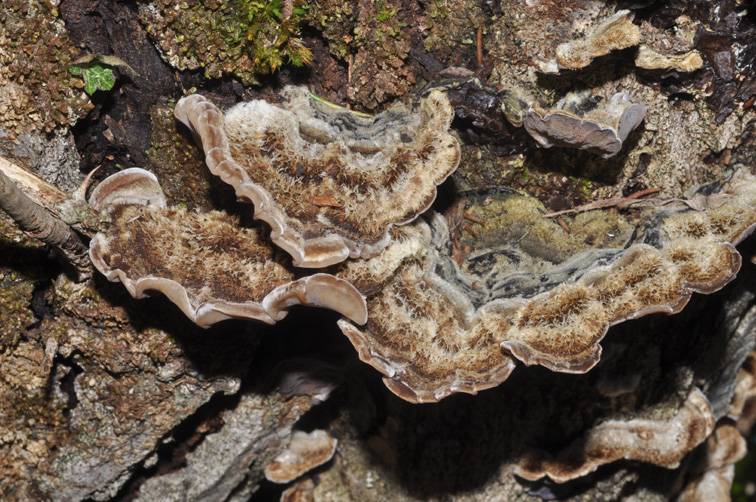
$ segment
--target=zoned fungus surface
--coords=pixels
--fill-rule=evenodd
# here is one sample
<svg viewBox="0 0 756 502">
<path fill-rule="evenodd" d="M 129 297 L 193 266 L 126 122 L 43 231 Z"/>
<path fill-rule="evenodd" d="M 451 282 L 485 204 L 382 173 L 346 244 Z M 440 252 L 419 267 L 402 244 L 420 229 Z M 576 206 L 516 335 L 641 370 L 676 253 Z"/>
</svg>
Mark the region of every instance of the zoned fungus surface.
<svg viewBox="0 0 756 502">
<path fill-rule="evenodd" d="M 687 453 L 702 442 L 713 432 L 715 424 L 710 404 L 703 393 L 695 387 L 672 420 L 652 420 L 644 419 L 622 420 L 608 420 L 592 428 L 582 437 L 577 439 L 564 450 L 554 457 L 541 453 L 528 454 L 519 464 L 516 474 L 528 480 L 536 480 L 546 476 L 560 484 L 587 475 L 602 465 L 622 459 L 635 460 L 669 468 L 676 468 Z"/>
<path fill-rule="evenodd" d="M 135 299 L 143 297 L 150 291 L 162 292 L 196 323 L 203 327 L 228 318 L 253 319 L 272 324 L 284 317 L 292 305 L 305 305 L 331 308 L 359 323 L 365 323 L 366 314 L 364 298 L 350 283 L 328 274 L 320 273 L 302 277 L 283 265 L 286 257 L 276 251 L 259 229 L 240 227 L 235 218 L 221 212 L 198 213 L 175 207 L 168 207 L 155 175 L 134 167 L 107 178 L 97 187 L 90 198 L 90 205 L 106 217 L 107 227 L 91 240 L 90 255 L 94 266 L 111 281 L 120 280 Z"/>
<path fill-rule="evenodd" d="M 272 462 L 265 467 L 264 472 L 266 478 L 275 483 L 288 483 L 298 478 L 313 469 L 329 461 L 335 453 L 338 441 L 330 436 L 325 430 L 315 430 L 310 433 L 299 431 L 294 432 L 290 443 Z"/>
<path fill-rule="evenodd" d="M 751 232 L 756 221 L 756 184 L 753 176 L 741 169 L 729 182 L 702 188 L 704 194 L 714 193 L 718 202 L 699 212 L 679 202 L 644 210 L 635 226 L 610 211 L 591 211 L 574 217 L 569 233 L 552 220 L 543 218 L 544 207 L 532 198 L 509 190 L 492 195 L 469 194 L 467 212 L 486 220 L 477 231 L 477 239 L 466 239 L 451 232 L 445 218 L 433 212 L 409 227 L 403 245 L 408 250 L 397 269 L 379 286 L 360 288 L 368 297 L 368 322 L 361 328 L 346 320 L 338 321 L 342 330 L 358 350 L 360 357 L 382 373 L 386 384 L 396 394 L 411 402 L 437 401 L 450 394 L 461 392 L 471 393 L 500 384 L 513 371 L 515 358 L 527 365 L 541 365 L 558 372 L 585 373 L 599 361 L 601 350 L 599 343 L 611 325 L 652 313 L 675 313 L 681 310 L 693 292 L 708 293 L 718 290 L 734 278 L 742 260 L 733 246 Z M 382 254 L 368 262 L 381 261 Z"/>
<path fill-rule="evenodd" d="M 574 70 L 585 68 L 596 58 L 610 53 L 611 51 L 625 49 L 638 44 L 640 40 L 640 29 L 632 23 L 633 15 L 628 9 L 617 12 L 612 16 L 591 29 L 587 36 L 561 44 L 556 48 L 556 59 L 559 67 Z"/>
<path fill-rule="evenodd" d="M 556 147 L 569 147 L 587 150 L 600 155 L 604 158 L 608 158 L 618 153 L 628 136 L 643 120 L 648 109 L 644 106 L 633 102 L 627 93 L 615 93 L 606 104 L 600 104 L 595 101 L 596 97 L 583 93 L 573 93 L 561 100 L 553 110 L 543 110 L 533 104 L 524 121 L 524 125 L 529 134 L 544 148 Z"/>
<path fill-rule="evenodd" d="M 373 118 L 366 118 L 315 99 L 302 87 L 286 87 L 280 106 L 260 100 L 238 104 L 224 114 L 202 96 L 194 95 L 179 100 L 174 115 L 191 128 L 202 145 L 210 171 L 235 188 L 238 198 L 254 203 L 256 217 L 270 224 L 272 241 L 291 255 L 295 266 L 311 268 L 325 267 L 352 258 L 366 258 L 376 255 L 389 244 L 391 226 L 409 223 L 429 207 L 436 197 L 436 186 L 456 169 L 460 156 L 459 143 L 447 132 L 454 113 L 445 95 L 437 90 L 410 107 L 400 104 Z"/>
</svg>

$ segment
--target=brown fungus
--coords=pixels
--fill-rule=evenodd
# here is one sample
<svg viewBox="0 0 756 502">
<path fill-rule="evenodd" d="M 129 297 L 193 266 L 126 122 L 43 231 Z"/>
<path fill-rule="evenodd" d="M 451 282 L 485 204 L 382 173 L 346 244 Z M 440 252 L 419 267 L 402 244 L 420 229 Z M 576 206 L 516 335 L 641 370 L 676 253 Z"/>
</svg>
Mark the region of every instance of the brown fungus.
<svg viewBox="0 0 756 502">
<path fill-rule="evenodd" d="M 335 453 L 338 441 L 323 430 L 315 430 L 310 433 L 299 431 L 294 432 L 288 446 L 265 467 L 264 472 L 266 479 L 275 483 L 288 483 L 298 478 L 313 469 L 329 461 Z"/>
<path fill-rule="evenodd" d="M 334 366 L 315 358 L 293 358 L 282 361 L 276 368 L 278 391 L 286 399 L 296 396 L 309 396 L 313 405 L 318 404 L 325 401 L 333 391 L 337 387 L 342 383 L 346 372 L 345 368 Z"/>
<path fill-rule="evenodd" d="M 527 455 L 521 460 L 516 470 L 518 476 L 532 481 L 547 477 L 560 484 L 587 475 L 602 465 L 622 459 L 634 460 L 669 468 L 676 468 L 685 455 L 709 436 L 714 429 L 714 420 L 709 402 L 701 391 L 696 388 L 689 395 L 672 420 L 633 419 L 629 420 L 608 420 L 594 427 L 583 436 L 577 439 L 554 457 L 540 452 Z"/>
<path fill-rule="evenodd" d="M 308 305 L 333 309 L 361 324 L 365 322 L 367 314 L 363 297 L 351 284 L 332 275 L 321 273 L 299 278 L 276 257 L 276 251 L 259 229 L 239 227 L 233 217 L 221 212 L 195 213 L 182 208 L 168 207 L 155 175 L 134 167 L 107 178 L 97 187 L 90 198 L 90 205 L 106 217 L 107 229 L 98 233 L 91 241 L 90 254 L 94 266 L 111 281 L 121 281 L 134 298 L 141 298 L 151 291 L 162 292 L 198 325 L 205 327 L 228 318 L 254 319 L 271 324 L 283 318 L 292 305 Z"/>
<path fill-rule="evenodd" d="M 390 226 L 409 223 L 429 207 L 436 197 L 436 186 L 456 169 L 460 156 L 459 143 L 447 132 L 454 112 L 442 92 L 434 92 L 411 108 L 400 104 L 373 118 L 366 118 L 312 98 L 304 87 L 286 87 L 280 107 L 260 100 L 239 104 L 223 114 L 202 96 L 194 95 L 182 99 L 176 106 L 175 116 L 190 127 L 203 145 L 209 170 L 234 188 L 238 197 L 255 204 L 255 217 L 270 224 L 272 241 L 291 255 L 295 266 L 311 268 L 325 267 L 352 258 L 374 256 L 388 245 Z"/>
<path fill-rule="evenodd" d="M 544 148 L 559 147 L 568 147 L 582 149 L 608 158 L 618 153 L 630 133 L 639 126 L 645 117 L 647 110 L 645 106 L 633 102 L 628 94 L 621 92 L 613 95 L 607 104 L 603 105 L 593 102 L 595 98 L 584 93 L 570 94 L 558 103 L 555 109 L 545 110 L 533 104 L 524 121 L 524 125 L 529 134 Z"/>
<path fill-rule="evenodd" d="M 754 177 L 742 170 L 717 189 L 732 196 L 717 207 L 695 212 L 682 202 L 645 210 L 634 228 L 613 212 L 591 211 L 574 217 L 570 234 L 552 220 L 541 218 L 546 210 L 531 198 L 512 192 L 470 198 L 467 212 L 487 219 L 479 228 L 477 238 L 461 242 L 468 249 L 458 262 L 454 255 L 454 242 L 445 219 L 432 211 L 422 220 L 404 228 L 403 254 L 392 248 L 365 263 L 377 264 L 391 256 L 392 262 L 379 285 L 365 286 L 369 281 L 355 279 L 349 270 L 339 273 L 366 294 L 370 320 L 361 328 L 344 319 L 338 324 L 357 349 L 361 359 L 380 371 L 388 388 L 410 402 L 437 401 L 453 393 L 472 393 L 498 385 L 510 375 L 516 358 L 527 365 L 541 365 L 558 372 L 585 373 L 597 363 L 601 354 L 600 342 L 611 325 L 652 313 L 677 313 L 684 307 L 693 292 L 708 293 L 718 290 L 734 278 L 742 260 L 733 245 L 750 233 L 756 223 L 756 185 Z"/>
<path fill-rule="evenodd" d="M 731 500 L 730 495 L 735 472 L 735 464 L 749 453 L 747 443 L 734 423 L 727 419 L 723 419 L 717 426 L 714 432 L 707 439 L 704 448 L 698 450 L 691 469 L 692 473 L 697 475 L 690 480 L 678 497 L 677 502 L 726 502 Z"/>
<path fill-rule="evenodd" d="M 587 67 L 595 58 L 606 55 L 613 51 L 625 49 L 637 45 L 640 41 L 640 29 L 632 22 L 634 15 L 628 10 L 621 10 L 589 30 L 585 36 L 558 45 L 556 49 L 556 61 L 541 64 L 541 69 L 546 73 L 559 73 L 559 69 L 577 70 Z"/>
<path fill-rule="evenodd" d="M 649 70 L 673 70 L 688 73 L 699 69 L 703 67 L 703 60 L 699 52 L 695 50 L 680 54 L 663 54 L 646 45 L 641 45 L 636 56 L 635 63 L 637 67 Z"/>
</svg>

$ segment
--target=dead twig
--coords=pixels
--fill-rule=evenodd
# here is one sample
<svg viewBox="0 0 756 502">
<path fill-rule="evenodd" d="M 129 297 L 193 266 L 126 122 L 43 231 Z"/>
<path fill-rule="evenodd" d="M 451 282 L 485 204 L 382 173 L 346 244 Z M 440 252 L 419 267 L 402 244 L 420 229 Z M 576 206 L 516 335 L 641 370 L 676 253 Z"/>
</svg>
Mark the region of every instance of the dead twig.
<svg viewBox="0 0 756 502">
<path fill-rule="evenodd" d="M 462 214 L 464 218 L 474 222 L 476 223 L 483 224 L 485 223 L 485 219 L 482 218 L 473 214 L 465 212 L 462 213 Z"/>
<path fill-rule="evenodd" d="M 479 67 L 483 67 L 483 60 L 482 37 L 482 26 L 478 26 L 476 41 L 477 57 L 477 62 Z"/>
<path fill-rule="evenodd" d="M 4 210 L 15 222 L 21 230 L 53 247 L 64 260 L 75 268 L 79 280 L 84 280 L 91 276 L 91 264 L 88 253 L 88 249 L 71 227 L 36 203 L 20 190 L 12 180 L 5 173 L 5 169 L 0 169 L 0 209 Z"/>
<path fill-rule="evenodd" d="M 650 188 L 635 193 L 627 197 L 615 197 L 596 201 L 569 209 L 543 215 L 544 218 L 551 218 L 561 216 L 567 214 L 573 214 L 601 208 L 614 207 L 623 207 L 621 206 L 640 197 L 651 194 L 656 193 L 661 191 L 661 189 L 655 188 Z"/>
<path fill-rule="evenodd" d="M 566 210 L 543 215 L 544 218 L 552 218 L 567 214 L 577 213 L 597 209 L 609 207 L 615 207 L 619 209 L 657 207 L 672 204 L 683 204 L 696 211 L 703 211 L 709 209 L 714 209 L 720 206 L 733 197 L 729 194 L 714 194 L 708 195 L 698 194 L 689 199 L 672 198 L 668 199 L 646 199 L 640 200 L 639 198 L 643 196 L 660 192 L 660 188 L 650 188 L 634 193 L 627 197 L 618 197 L 597 201 Z"/>
<path fill-rule="evenodd" d="M 471 226 L 466 223 L 463 223 L 462 225 L 462 229 L 466 231 L 472 235 L 473 237 L 477 239 L 478 238 L 478 234 L 477 233 Z"/>
<path fill-rule="evenodd" d="M 67 194 L 48 182 L 14 164 L 0 155 L 0 171 L 8 177 L 31 201 L 47 210 L 54 216 L 78 231 L 90 237 L 97 233 L 97 213 L 88 206 L 85 199 L 85 193 L 93 175 L 97 168 L 88 174 L 84 182 L 78 191 L 72 195 Z"/>
</svg>

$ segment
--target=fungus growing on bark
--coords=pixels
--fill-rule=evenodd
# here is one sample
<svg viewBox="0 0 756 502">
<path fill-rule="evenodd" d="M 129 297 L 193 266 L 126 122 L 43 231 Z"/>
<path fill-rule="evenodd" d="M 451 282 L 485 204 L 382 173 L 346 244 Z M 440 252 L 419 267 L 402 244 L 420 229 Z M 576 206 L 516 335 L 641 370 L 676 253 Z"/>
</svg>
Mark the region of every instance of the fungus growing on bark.
<svg viewBox="0 0 756 502">
<path fill-rule="evenodd" d="M 602 106 L 595 97 L 584 93 L 571 94 L 559 101 L 553 110 L 545 110 L 535 105 L 531 105 L 531 109 L 525 119 L 524 125 L 529 134 L 544 148 L 559 147 L 569 147 L 587 150 L 600 155 L 604 158 L 608 158 L 618 153 L 629 134 L 643 122 L 647 110 L 645 106 L 633 102 L 628 94 L 621 92 L 613 95 L 607 104 Z"/>
<path fill-rule="evenodd" d="M 253 319 L 272 324 L 285 316 L 292 305 L 305 305 L 331 308 L 359 323 L 365 323 L 367 314 L 363 297 L 350 283 L 328 274 L 319 273 L 299 278 L 285 265 L 259 229 L 239 227 L 234 218 L 222 212 L 196 213 L 180 208 L 169 208 L 155 176 L 141 169 L 134 168 L 125 170 L 104 180 L 94 191 L 89 204 L 107 218 L 107 229 L 98 233 L 91 241 L 90 254 L 94 266 L 111 281 L 120 280 L 135 298 L 141 298 L 152 290 L 162 292 L 198 325 L 205 327 L 228 318 Z"/>
<path fill-rule="evenodd" d="M 415 252 L 408 252 L 382 285 L 365 290 L 370 318 L 363 328 L 341 319 L 340 328 L 356 347 L 361 358 L 383 373 L 386 385 L 399 396 L 413 402 L 437 401 L 450 394 L 461 392 L 471 393 L 500 384 L 513 371 L 515 358 L 527 365 L 538 364 L 558 372 L 585 373 L 599 361 L 601 350 L 599 343 L 611 325 L 652 313 L 675 313 L 681 310 L 693 292 L 712 293 L 733 279 L 741 264 L 740 257 L 733 245 L 750 233 L 756 223 L 756 187 L 753 176 L 741 171 L 719 189 L 732 196 L 717 207 L 695 212 L 682 202 L 646 210 L 635 229 L 617 215 L 591 211 L 575 217 L 570 234 L 553 221 L 542 217 L 546 210 L 531 198 L 510 191 L 491 196 L 470 194 L 467 211 L 491 222 L 477 231 L 477 238 L 462 242 L 470 250 L 456 257 L 454 243 L 445 219 L 434 213 L 406 228 L 414 232 L 406 237 L 405 250 L 413 240 Z M 382 254 L 368 262 L 381 261 Z"/>
<path fill-rule="evenodd" d="M 621 10 L 589 30 L 585 37 L 575 39 L 558 45 L 556 49 L 556 64 L 552 63 L 542 65 L 542 70 L 547 73 L 558 73 L 560 69 L 578 70 L 587 67 L 595 58 L 606 55 L 613 51 L 625 49 L 637 45 L 640 41 L 640 29 L 632 22 L 634 15 L 628 10 Z"/>
<path fill-rule="evenodd" d="M 703 60 L 699 52 L 694 50 L 681 54 L 674 54 L 668 55 L 660 53 L 645 45 L 641 45 L 636 56 L 635 63 L 639 68 L 650 70 L 674 70 L 687 73 L 697 70 L 703 67 Z"/>
<path fill-rule="evenodd" d="M 280 502 L 310 502 L 314 501 L 314 491 L 316 486 L 312 478 L 308 477 L 297 482 L 293 485 L 285 490 L 283 492 L 280 498 Z"/>
<path fill-rule="evenodd" d="M 460 156 L 459 144 L 447 131 L 454 113 L 442 92 L 434 92 L 411 108 L 400 104 L 373 118 L 366 118 L 312 98 L 304 87 L 287 87 L 283 93 L 284 100 L 280 106 L 260 100 L 239 104 L 224 114 L 202 96 L 194 95 L 182 99 L 176 106 L 175 116 L 191 128 L 202 144 L 210 171 L 234 187 L 238 197 L 254 204 L 256 218 L 266 221 L 272 227 L 271 240 L 291 255 L 295 266 L 313 268 L 324 267 L 352 258 L 374 256 L 388 245 L 390 226 L 408 223 L 428 208 L 435 198 L 437 185 L 456 169 Z"/>
<path fill-rule="evenodd" d="M 729 501 L 735 472 L 735 464 L 749 453 L 747 443 L 736 427 L 731 421 L 724 419 L 707 439 L 704 448 L 697 452 L 693 461 L 692 474 L 698 475 L 689 481 L 678 498 L 678 502 L 694 502 L 698 501 L 725 502 Z"/>
<path fill-rule="evenodd" d="M 712 434 L 715 425 L 710 404 L 702 392 L 695 387 L 672 420 L 635 419 L 631 420 L 608 420 L 594 427 L 555 456 L 540 452 L 525 455 L 516 469 L 516 475 L 531 481 L 546 477 L 560 484 L 587 475 L 602 465 L 623 459 L 640 461 L 668 468 L 676 468 L 685 455 Z"/>
<path fill-rule="evenodd" d="M 335 453 L 338 441 L 323 430 L 315 430 L 310 433 L 299 431 L 294 432 L 288 446 L 269 464 L 264 468 L 265 478 L 274 483 L 287 483 L 296 479 L 313 469 L 329 461 Z"/>
<path fill-rule="evenodd" d="M 305 395 L 310 397 L 313 405 L 324 402 L 332 392 L 344 379 L 345 369 L 328 364 L 318 359 L 312 358 L 294 358 L 281 361 L 276 370 L 279 393 L 286 398 Z"/>
</svg>

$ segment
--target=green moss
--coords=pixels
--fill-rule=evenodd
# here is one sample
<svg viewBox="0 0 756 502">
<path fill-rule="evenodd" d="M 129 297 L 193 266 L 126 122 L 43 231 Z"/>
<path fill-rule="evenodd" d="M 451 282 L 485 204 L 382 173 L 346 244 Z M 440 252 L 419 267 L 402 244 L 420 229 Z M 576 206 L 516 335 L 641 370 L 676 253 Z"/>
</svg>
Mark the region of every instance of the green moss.
<svg viewBox="0 0 756 502">
<path fill-rule="evenodd" d="M 234 196 L 233 190 L 210 173 L 204 163 L 204 155 L 185 128 L 180 129 L 170 107 L 159 106 L 151 110 L 151 144 L 148 155 L 153 171 L 161 181 L 161 185 L 170 203 L 182 205 L 191 210 L 198 208 L 205 210 L 221 207 L 233 207 Z"/>
<path fill-rule="evenodd" d="M 378 11 L 376 15 L 376 20 L 379 22 L 383 22 L 393 17 L 397 14 L 397 11 L 389 5 L 388 7 L 385 2 L 378 0 L 380 1 L 376 1 L 376 10 Z"/>
<path fill-rule="evenodd" d="M 417 21 L 420 14 L 419 8 L 409 7 L 398 0 L 383 0 L 354 2 L 339 0 L 312 0 L 305 22 L 322 33 L 323 38 L 328 42 L 330 52 L 340 58 L 348 60 L 352 78 L 346 85 L 346 101 L 366 110 L 377 110 L 383 103 L 407 94 L 414 83 L 414 74 L 405 63 L 409 53 L 412 38 L 420 33 Z"/>
<path fill-rule="evenodd" d="M 0 211 L 0 351 L 8 347 L 14 346 L 27 327 L 37 320 L 30 306 L 33 293 L 36 287 L 44 279 L 43 272 L 39 264 L 46 262 L 46 252 L 37 244 L 27 238 Z"/>
<path fill-rule="evenodd" d="M 299 37 L 300 23 L 310 7 L 304 2 L 295 0 L 292 12 L 286 12 L 281 0 L 233 0 L 229 1 L 209 0 L 157 0 L 140 6 L 140 17 L 147 27 L 147 31 L 156 39 L 166 59 L 178 69 L 203 69 L 207 78 L 218 78 L 226 74 L 236 75 L 246 84 L 255 84 L 259 75 L 270 73 L 287 63 L 297 66 L 308 64 L 312 61 L 312 55 Z"/>
<path fill-rule="evenodd" d="M 485 221 L 482 225 L 476 225 L 477 238 L 472 238 L 464 234 L 463 243 L 469 245 L 474 249 L 477 245 L 489 246 L 496 243 L 519 241 L 523 248 L 531 249 L 534 256 L 541 256 L 555 264 L 579 252 L 593 247 L 618 247 L 627 239 L 634 229 L 624 218 L 615 212 L 598 210 L 581 213 L 569 220 L 569 231 L 562 227 L 553 219 L 542 217 L 549 211 L 535 198 L 522 194 L 504 193 L 491 196 L 487 204 L 475 203 L 467 207 L 467 212 L 481 218 Z"/>
<path fill-rule="evenodd" d="M 5 0 L 0 11 L 0 53 L 0 87 L 3 91 L 0 95 L 0 129 L 8 132 L 11 140 L 29 130 L 43 130 L 50 133 L 55 127 L 72 125 L 92 108 L 89 98 L 82 90 L 85 84 L 82 78 L 71 74 L 67 69 L 79 51 L 71 44 L 66 30 L 55 9 L 45 2 L 30 2 L 26 0 Z"/>
</svg>

